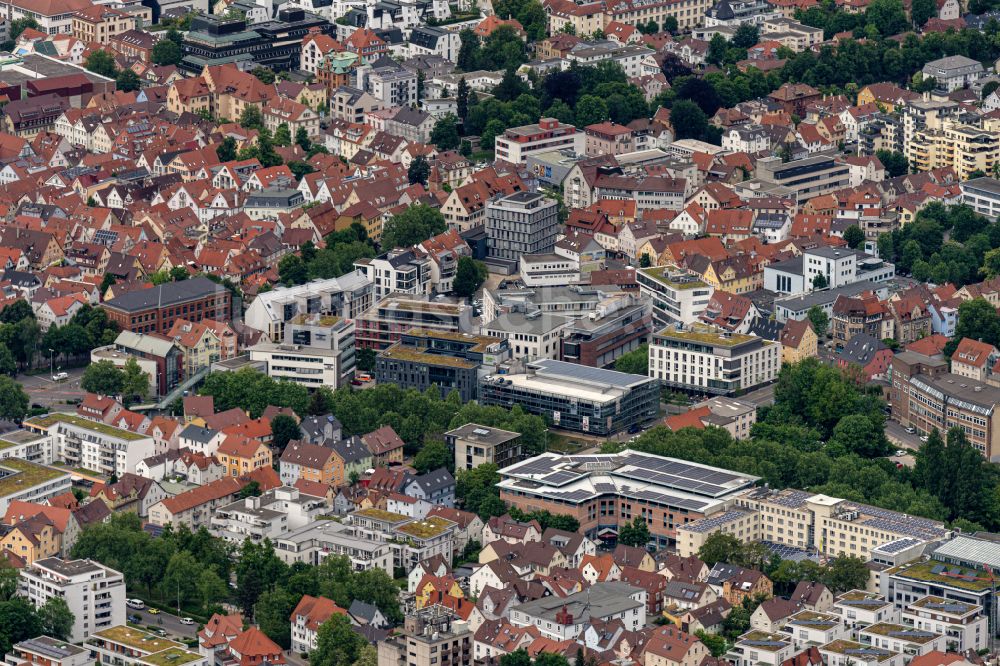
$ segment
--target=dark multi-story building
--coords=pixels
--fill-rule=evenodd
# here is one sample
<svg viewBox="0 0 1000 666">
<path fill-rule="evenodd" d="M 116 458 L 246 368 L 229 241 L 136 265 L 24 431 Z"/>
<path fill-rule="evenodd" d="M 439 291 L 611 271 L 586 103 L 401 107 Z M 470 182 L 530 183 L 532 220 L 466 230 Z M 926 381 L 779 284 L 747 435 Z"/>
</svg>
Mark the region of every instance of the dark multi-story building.
<svg viewBox="0 0 1000 666">
<path fill-rule="evenodd" d="M 507 339 L 477 335 L 418 329 L 413 329 L 402 334 L 399 340 L 379 354 L 376 361 L 375 378 L 380 383 L 391 383 L 404 388 L 415 388 L 421 391 L 436 385 L 444 397 L 453 390 L 458 390 L 464 403 L 477 398 L 478 377 L 482 366 L 492 366 L 507 360 L 511 354 Z"/>
<path fill-rule="evenodd" d="M 168 283 L 151 288 L 128 292 L 102 304 L 110 319 L 116 322 L 124 330 L 139 333 L 156 333 L 167 336 L 177 318 L 195 322 L 210 319 L 229 321 L 232 317 L 232 303 L 230 291 L 205 277 L 196 277 L 191 279 Z"/>
<path fill-rule="evenodd" d="M 468 423 L 454 430 L 445 433 L 445 440 L 450 449 L 454 451 L 456 470 L 471 470 L 482 464 L 494 464 L 501 469 L 523 460 L 525 456 L 521 444 L 521 434 L 475 423 Z"/>
<path fill-rule="evenodd" d="M 488 254 L 493 258 L 515 262 L 524 254 L 548 253 L 553 250 L 559 230 L 557 202 L 536 193 L 528 192 L 518 192 L 490 202 L 487 209 L 486 231 L 488 239 Z"/>
<path fill-rule="evenodd" d="M 508 408 L 518 405 L 527 412 L 542 416 L 556 428 L 605 436 L 612 435 L 656 418 L 658 412 L 660 389 L 658 380 L 649 377 L 548 359 L 542 359 L 525 364 L 525 372 L 484 376 L 480 381 L 479 404 L 500 406 Z"/>
<path fill-rule="evenodd" d="M 185 34 L 182 46 L 184 55 L 179 68 L 193 74 L 199 74 L 204 66 L 244 61 L 279 71 L 297 69 L 300 63 L 302 40 L 313 28 L 327 35 L 334 33 L 334 25 L 316 14 L 292 7 L 279 10 L 276 19 L 248 26 L 246 18 L 230 15 L 197 14 L 192 20 L 190 31 Z"/>
<path fill-rule="evenodd" d="M 573 320 L 563 331 L 560 354 L 562 360 L 593 367 L 608 367 L 621 356 L 648 342 L 654 331 L 650 303 L 636 299 L 616 299 L 613 304 L 631 301 L 631 303 L 609 311 L 599 306 L 585 318 Z"/>
</svg>

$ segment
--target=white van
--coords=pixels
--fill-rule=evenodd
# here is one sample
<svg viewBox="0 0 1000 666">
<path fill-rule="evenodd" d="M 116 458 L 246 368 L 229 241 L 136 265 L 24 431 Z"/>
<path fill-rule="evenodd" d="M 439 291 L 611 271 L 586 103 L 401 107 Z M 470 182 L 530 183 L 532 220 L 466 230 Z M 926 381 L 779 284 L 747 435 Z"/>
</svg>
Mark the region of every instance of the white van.
<svg viewBox="0 0 1000 666">
<path fill-rule="evenodd" d="M 126 604 L 129 608 L 136 609 L 141 609 L 145 608 L 144 602 L 140 599 L 127 599 Z"/>
</svg>

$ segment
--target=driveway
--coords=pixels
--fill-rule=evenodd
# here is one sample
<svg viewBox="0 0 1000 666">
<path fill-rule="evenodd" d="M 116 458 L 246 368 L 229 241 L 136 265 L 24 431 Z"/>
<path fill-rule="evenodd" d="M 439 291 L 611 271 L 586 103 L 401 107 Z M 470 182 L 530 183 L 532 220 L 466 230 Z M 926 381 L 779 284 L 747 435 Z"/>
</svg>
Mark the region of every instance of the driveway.
<svg viewBox="0 0 1000 666">
<path fill-rule="evenodd" d="M 32 404 L 38 404 L 46 407 L 67 408 L 67 400 L 82 399 L 85 393 L 79 385 L 84 372 L 84 368 L 75 368 L 63 371 L 70 375 L 67 379 L 57 382 L 52 380 L 47 369 L 43 374 L 35 375 L 18 375 L 15 380 L 20 383 L 28 395 Z"/>
<path fill-rule="evenodd" d="M 908 451 L 905 455 L 901 456 L 890 456 L 889 459 L 895 463 L 910 467 L 915 466 L 915 457 L 909 451 L 915 451 L 919 450 L 922 444 L 919 432 L 912 433 L 908 433 L 902 425 L 893 420 L 886 420 L 885 425 L 885 433 L 888 439 L 893 446 L 900 450 Z"/>
</svg>

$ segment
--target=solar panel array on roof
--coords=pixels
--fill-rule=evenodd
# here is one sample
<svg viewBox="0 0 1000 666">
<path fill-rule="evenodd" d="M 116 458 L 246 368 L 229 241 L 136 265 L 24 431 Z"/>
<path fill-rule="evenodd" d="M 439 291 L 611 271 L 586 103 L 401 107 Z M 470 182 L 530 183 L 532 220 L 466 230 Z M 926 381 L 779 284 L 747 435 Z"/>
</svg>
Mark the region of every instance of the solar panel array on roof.
<svg viewBox="0 0 1000 666">
<path fill-rule="evenodd" d="M 939 610 L 943 612 L 956 613 L 963 614 L 968 611 L 971 607 L 969 604 L 965 604 L 953 602 L 930 602 L 920 606 L 923 608 L 933 610 Z"/>
<path fill-rule="evenodd" d="M 753 647 L 767 647 L 778 648 L 785 647 L 789 643 L 782 641 L 758 640 L 740 640 L 741 644 Z"/>
<path fill-rule="evenodd" d="M 731 509 L 699 520 L 686 525 L 685 528 L 693 532 L 702 533 L 712 531 L 721 526 L 745 516 L 748 512 L 738 509 Z"/>
<path fill-rule="evenodd" d="M 937 634 L 931 632 L 909 629 L 889 632 L 889 635 L 894 637 L 912 639 L 927 639 L 937 637 Z"/>
<path fill-rule="evenodd" d="M 540 482 L 555 486 L 561 486 L 584 477 L 584 475 L 579 473 L 564 470 L 560 470 L 544 476 L 538 479 Z"/>
<path fill-rule="evenodd" d="M 898 553 L 907 548 L 920 543 L 918 540 L 907 537 L 888 542 L 878 547 L 877 550 L 890 554 Z"/>
<path fill-rule="evenodd" d="M 848 648 L 843 651 L 844 654 L 849 655 L 853 655 L 875 657 L 882 657 L 890 654 L 888 651 L 872 647 L 860 647 L 858 648 Z"/>
</svg>

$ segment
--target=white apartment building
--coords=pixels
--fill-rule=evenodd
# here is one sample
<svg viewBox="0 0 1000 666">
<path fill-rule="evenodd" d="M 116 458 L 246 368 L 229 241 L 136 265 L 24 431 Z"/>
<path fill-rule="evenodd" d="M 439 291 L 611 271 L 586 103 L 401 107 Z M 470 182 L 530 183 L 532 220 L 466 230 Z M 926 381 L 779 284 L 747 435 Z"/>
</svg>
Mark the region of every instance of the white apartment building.
<svg viewBox="0 0 1000 666">
<path fill-rule="evenodd" d="M 719 395 L 732 395 L 776 380 L 781 364 L 781 344 L 751 335 L 733 333 L 703 324 L 693 324 L 688 327 L 670 326 L 655 334 L 649 348 L 649 376 L 660 380 L 661 384 L 675 388 Z"/>
<path fill-rule="evenodd" d="M 86 641 L 85 646 L 94 653 L 96 663 L 117 666 L 208 666 L 208 656 L 188 649 L 181 643 L 135 628 L 122 624 L 93 633 Z"/>
<path fill-rule="evenodd" d="M 108 476 L 114 474 L 120 477 L 129 472 L 134 473 L 139 462 L 155 454 L 155 442 L 152 436 L 142 435 L 67 413 L 52 413 L 26 420 L 23 425 L 28 431 L 53 437 L 55 457 L 68 465 L 80 467 Z"/>
<path fill-rule="evenodd" d="M 879 623 L 859 629 L 858 637 L 859 643 L 895 652 L 905 654 L 904 659 L 908 660 L 915 656 L 921 656 L 933 651 L 947 652 L 947 641 L 945 636 L 934 632 L 917 630 L 901 624 L 889 623 Z"/>
<path fill-rule="evenodd" d="M 714 288 L 698 278 L 664 266 L 644 268 L 635 271 L 641 294 L 652 300 L 654 324 L 661 326 L 667 326 L 679 324 L 687 325 L 697 321 L 711 299 Z"/>
<path fill-rule="evenodd" d="M 51 465 L 55 460 L 54 440 L 52 436 L 35 432 L 29 430 L 19 429 L 0 435 L 0 460 L 11 458 L 25 460 L 42 465 Z"/>
<path fill-rule="evenodd" d="M 495 138 L 495 153 L 497 158 L 515 164 L 526 164 L 527 157 L 534 154 L 571 149 L 576 155 L 584 155 L 586 134 L 571 125 L 564 124 L 553 118 L 542 118 L 535 124 L 511 128 Z"/>
<path fill-rule="evenodd" d="M 21 666 L 27 664 L 41 666 L 91 666 L 94 661 L 88 650 L 49 636 L 42 635 L 34 638 L 30 638 L 14 644 L 11 651 L 4 656 L 4 663 L 8 666 Z"/>
<path fill-rule="evenodd" d="M 969 650 L 977 651 L 988 647 L 989 634 L 987 617 L 982 612 L 982 608 L 977 604 L 947 599 L 943 597 L 928 595 L 906 606 L 901 613 L 902 623 L 918 631 L 931 632 L 945 636 L 949 651 L 962 652 Z"/>
<path fill-rule="evenodd" d="M 75 618 L 69 640 L 77 644 L 98 631 L 124 624 L 126 617 L 126 591 L 123 574 L 91 560 L 65 560 L 53 557 L 38 560 L 21 571 L 17 591 L 38 609 L 53 597 L 63 598 Z"/>
<path fill-rule="evenodd" d="M 787 619 L 782 631 L 790 635 L 797 651 L 813 646 L 825 645 L 835 640 L 850 638 L 850 632 L 837 615 L 809 610 L 803 610 L 796 613 Z"/>
<path fill-rule="evenodd" d="M 363 538 L 352 526 L 331 520 L 317 520 L 297 530 L 291 531 L 275 540 L 275 550 L 279 557 L 287 564 L 302 562 L 314 565 L 321 563 L 328 556 L 343 556 L 349 559 L 352 571 L 361 571 L 378 568 L 393 575 L 393 553 L 389 543 Z"/>
<path fill-rule="evenodd" d="M 45 466 L 17 458 L 10 458 L 0 461 L 0 512 L 5 513 L 11 501 L 39 502 L 70 491 L 72 486 L 70 474 L 66 471 Z"/>
<path fill-rule="evenodd" d="M 258 295 L 250 305 L 245 314 L 245 323 L 252 328 L 264 332 L 272 342 L 284 341 L 284 324 L 299 315 L 326 314 L 354 320 L 371 307 L 373 302 L 373 286 L 363 272 L 355 271 L 336 278 L 309 281 L 305 284 L 292 287 L 276 287 L 272 290 Z"/>
<path fill-rule="evenodd" d="M 726 656 L 737 666 L 779 666 L 788 659 L 796 652 L 794 642 L 785 634 L 753 630 L 742 635 L 738 638 L 733 647 Z"/>
<path fill-rule="evenodd" d="M 393 293 L 403 293 L 411 295 L 429 295 L 432 289 L 431 277 L 432 261 L 429 257 L 417 255 L 412 249 L 395 249 L 376 258 L 359 260 L 354 264 L 356 269 L 365 275 L 373 285 L 375 299 L 379 300 Z"/>
<path fill-rule="evenodd" d="M 341 385 L 340 355 L 339 351 L 293 344 L 259 343 L 249 349 L 251 361 L 264 363 L 266 375 L 275 379 L 292 381 L 310 388 L 325 386 L 335 388 Z"/>
<path fill-rule="evenodd" d="M 839 640 L 820 647 L 819 652 L 826 666 L 903 666 L 905 660 L 902 654 L 885 649 L 863 644 L 850 640 Z"/>
<path fill-rule="evenodd" d="M 294 487 L 285 486 L 268 491 L 261 496 L 244 498 L 217 509 L 212 517 L 210 532 L 232 543 L 240 544 L 247 539 L 259 542 L 266 538 L 273 540 L 290 530 L 298 529 L 316 520 L 327 508 L 325 498 L 302 494 Z"/>
<path fill-rule="evenodd" d="M 866 626 L 882 623 L 898 623 L 900 619 L 900 613 L 893 603 L 888 601 L 881 595 L 873 592 L 861 590 L 852 590 L 839 595 L 834 602 L 834 613 L 838 614 L 846 625 L 851 627 Z"/>
<path fill-rule="evenodd" d="M 514 312 L 500 315 L 481 328 L 482 334 L 508 340 L 512 358 L 531 360 L 546 358 L 559 360 L 561 351 L 561 340 L 564 330 L 573 322 L 570 318 L 558 315 L 546 314 L 539 310 L 530 313 Z"/>
</svg>

